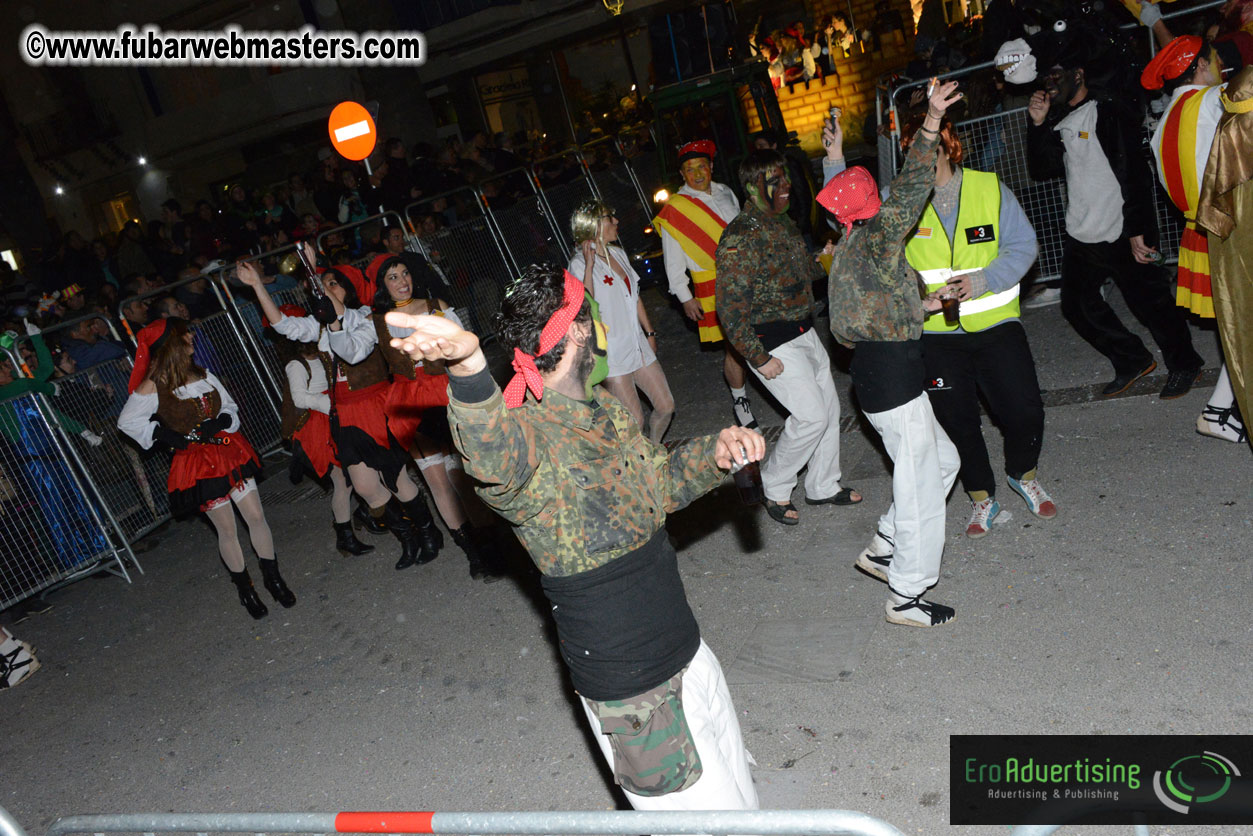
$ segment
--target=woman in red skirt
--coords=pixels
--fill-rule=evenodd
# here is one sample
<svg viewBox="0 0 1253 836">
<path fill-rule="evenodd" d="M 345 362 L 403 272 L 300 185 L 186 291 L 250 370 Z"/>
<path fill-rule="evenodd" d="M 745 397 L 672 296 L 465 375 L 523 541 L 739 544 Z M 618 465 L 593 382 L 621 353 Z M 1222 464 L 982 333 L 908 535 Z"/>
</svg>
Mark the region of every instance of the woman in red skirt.
<svg viewBox="0 0 1253 836">
<path fill-rule="evenodd" d="M 356 539 L 351 518 L 351 492 L 332 437 L 330 418 L 331 404 L 328 381 L 331 376 L 332 358 L 318 350 L 316 343 L 298 343 L 274 331 L 264 320 L 285 373 L 285 385 L 283 394 L 281 435 L 290 440 L 293 457 L 291 467 L 294 481 L 307 471 L 320 481 L 329 479 L 332 489 L 333 528 L 336 534 L 336 548 L 344 556 L 357 556 L 374 551 L 374 547 Z M 282 305 L 279 309 L 285 316 L 297 318 L 306 316 L 305 310 L 297 305 Z"/>
<path fill-rule="evenodd" d="M 330 346 L 340 356 L 351 361 L 380 350 L 391 372 L 391 383 L 385 407 L 389 426 L 400 444 L 412 454 L 432 494 L 437 507 L 455 542 L 466 553 L 472 578 L 490 583 L 503 577 L 477 543 L 474 529 L 453 478 L 464 478 L 460 458 L 455 454 L 447 420 L 447 376 L 442 364 L 426 365 L 391 347 L 390 340 L 407 335 L 408 331 L 387 326 L 383 315 L 390 310 L 447 317 L 462 324 L 451 306 L 430 294 L 430 282 L 415 281 L 402 257 L 387 254 L 376 257 L 366 269 L 364 286 L 358 289 L 362 299 L 372 299 L 372 309 L 351 310 L 344 318 L 342 330 L 331 335 Z M 475 502 L 467 484 L 465 490 L 470 502 Z"/>
<path fill-rule="evenodd" d="M 329 378 L 335 381 L 333 388 L 328 388 L 330 434 L 337 459 L 345 470 L 354 491 L 368 504 L 370 515 L 396 536 L 403 550 L 394 568 L 401 569 L 435 560 L 443 541 L 417 485 L 405 470 L 409 457 L 390 432 L 384 409 L 389 385 L 386 364 L 377 352 L 363 357 L 354 363 L 330 356 L 330 334 L 340 328 L 340 321 L 360 308 L 357 285 L 365 282 L 359 270 L 346 264 L 324 271 L 318 279 L 325 293 L 315 316 L 287 316 L 274 304 L 255 265 L 241 263 L 236 267 L 239 279 L 254 290 L 263 314 L 276 332 L 296 342 L 314 345 L 331 360 Z"/>
<path fill-rule="evenodd" d="M 185 319 L 173 317 L 156 321 L 141 330 L 129 387 L 131 394 L 118 419 L 118 427 L 146 450 L 159 442 L 174 449 L 168 481 L 171 509 L 177 518 L 197 511 L 205 513 L 217 532 L 220 554 L 238 591 L 240 601 L 256 620 L 269 612 L 252 585 L 236 530 L 234 508 L 238 508 L 247 525 L 251 542 L 260 564 L 265 587 L 285 609 L 297 601 L 278 571 L 271 531 L 265 518 L 254 478 L 261 470 L 257 454 L 239 431 L 238 407 L 216 376 L 194 364 L 192 334 Z"/>
</svg>

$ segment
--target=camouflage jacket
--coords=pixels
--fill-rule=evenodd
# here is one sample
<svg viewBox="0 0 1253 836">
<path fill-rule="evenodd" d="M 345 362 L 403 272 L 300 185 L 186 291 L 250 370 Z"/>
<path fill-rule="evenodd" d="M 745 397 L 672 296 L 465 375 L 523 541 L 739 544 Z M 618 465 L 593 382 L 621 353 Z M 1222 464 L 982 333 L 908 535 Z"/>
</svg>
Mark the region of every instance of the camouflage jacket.
<svg viewBox="0 0 1253 836">
<path fill-rule="evenodd" d="M 751 199 L 740 214 L 728 224 L 721 237 L 716 253 L 716 306 L 720 326 L 736 350 L 754 367 L 759 367 L 772 359 L 755 332 L 754 323 L 804 320 L 812 317 L 814 301 L 811 286 L 813 280 L 821 277 L 821 269 L 808 252 L 795 224 L 788 215 L 772 216 L 759 209 Z"/>
<path fill-rule="evenodd" d="M 850 347 L 859 342 L 898 342 L 920 338 L 926 314 L 921 300 L 923 287 L 918 274 L 905 260 L 906 235 L 916 226 L 934 187 L 937 136 L 918 131 L 900 173 L 892 181 L 890 195 L 877 214 L 863 226 L 854 226 L 835 251 L 828 289 L 830 325 L 833 336 L 842 344 Z"/>
<path fill-rule="evenodd" d="M 576 401 L 547 389 L 541 403 L 529 395 L 523 406 L 506 410 L 501 392 L 485 370 L 476 376 L 451 378 L 448 415 L 455 443 L 466 462 L 466 472 L 482 483 L 476 490 L 484 502 L 517 528 L 517 535 L 542 573 L 563 577 L 596 568 L 643 546 L 664 525 L 667 512 L 676 511 L 718 485 L 724 475 L 713 460 L 716 435 L 686 440 L 669 450 L 644 438 L 629 412 L 602 387 L 592 401 Z M 458 400 L 469 392 L 491 393 L 475 403 Z"/>
</svg>

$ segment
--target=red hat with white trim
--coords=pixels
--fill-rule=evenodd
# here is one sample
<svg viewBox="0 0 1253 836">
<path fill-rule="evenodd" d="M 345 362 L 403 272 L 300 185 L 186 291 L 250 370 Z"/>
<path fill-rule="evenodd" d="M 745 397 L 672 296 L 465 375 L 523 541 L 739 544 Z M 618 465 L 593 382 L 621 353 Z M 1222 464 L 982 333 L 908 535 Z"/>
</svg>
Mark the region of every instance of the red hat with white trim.
<svg viewBox="0 0 1253 836">
<path fill-rule="evenodd" d="M 1141 85 L 1147 90 L 1158 90 L 1163 88 L 1165 82 L 1178 80 L 1196 60 L 1203 45 L 1203 38 L 1192 35 L 1186 35 L 1175 38 L 1158 52 L 1145 68 L 1140 79 Z"/>
<path fill-rule="evenodd" d="M 689 159 L 700 157 L 704 157 L 712 160 L 716 155 L 716 145 L 710 140 L 697 140 L 688 143 L 682 146 L 678 150 L 678 161 L 680 165 L 684 162 Z"/>
</svg>

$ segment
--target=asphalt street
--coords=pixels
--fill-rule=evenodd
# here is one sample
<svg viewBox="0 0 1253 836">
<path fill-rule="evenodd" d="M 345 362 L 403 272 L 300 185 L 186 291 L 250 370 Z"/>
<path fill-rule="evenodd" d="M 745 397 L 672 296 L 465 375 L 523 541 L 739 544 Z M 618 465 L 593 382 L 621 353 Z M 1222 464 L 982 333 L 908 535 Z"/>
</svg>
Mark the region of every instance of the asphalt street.
<svg viewBox="0 0 1253 836">
<path fill-rule="evenodd" d="M 890 499 L 890 473 L 875 439 L 851 405 L 847 373 L 835 372 L 844 407 L 844 480 L 866 497 L 857 507 L 799 506 L 802 524 L 783 528 L 725 486 L 669 520 L 688 594 L 705 637 L 725 668 L 765 808 L 846 808 L 879 817 L 906 833 L 1006 834 L 1007 826 L 949 827 L 949 736 L 956 734 L 1238 734 L 1253 727 L 1253 630 L 1247 597 L 1253 580 L 1250 448 L 1200 436 L 1193 429 L 1218 366 L 1214 331 L 1193 328 L 1209 383 L 1176 401 L 1158 399 L 1164 368 L 1121 398 L 1102 400 L 1094 394 L 1113 375 L 1107 363 L 1074 334 L 1054 307 L 1023 312 L 1048 404 L 1040 477 L 1061 509 L 1055 520 L 1036 520 L 1007 488 L 999 496 L 1012 517 L 979 542 L 962 536 L 970 505 L 960 490 L 950 499 L 943 574 L 931 597 L 957 608 L 956 622 L 931 631 L 892 626 L 882 619 L 886 587 L 851 566 Z M 281 470 L 260 486 L 285 575 L 299 603 L 255 623 L 240 606 L 205 521 L 178 523 L 159 533 L 131 585 L 111 576 L 89 578 L 48 595 L 51 609 L 12 626 L 16 635 L 36 645 L 43 668 L 25 684 L 0 694 L 0 801 L 31 834 L 41 834 L 58 815 L 112 812 L 415 810 L 531 811 L 612 809 L 623 806 L 576 710 L 535 574 L 519 560 L 510 579 L 489 586 L 471 581 L 455 544 L 430 565 L 395 572 L 396 542 L 379 537 L 374 555 L 344 559 L 333 550 L 329 499 L 308 483 L 293 487 Z M 715 431 L 732 420 L 718 352 L 700 352 L 686 324 L 655 290 L 646 294 L 679 410 L 669 438 Z M 783 422 L 756 387 L 757 415 L 769 429 Z M 997 432 L 986 428 L 995 465 L 1000 457 Z M 1251 825 L 1206 832 L 1253 834 Z M 1152 833 L 1201 833 L 1172 826 Z"/>
</svg>

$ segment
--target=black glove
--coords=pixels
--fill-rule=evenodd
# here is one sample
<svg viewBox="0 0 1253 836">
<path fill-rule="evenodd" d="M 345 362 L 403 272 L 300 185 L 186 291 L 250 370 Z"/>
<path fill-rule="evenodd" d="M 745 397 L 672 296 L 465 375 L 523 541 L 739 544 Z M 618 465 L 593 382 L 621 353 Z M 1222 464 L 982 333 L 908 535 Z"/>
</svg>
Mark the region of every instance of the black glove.
<svg viewBox="0 0 1253 836">
<path fill-rule="evenodd" d="M 188 438 L 170 429 L 162 424 L 158 424 L 153 435 L 155 440 L 160 442 L 176 450 L 185 450 L 191 443 Z"/>
<path fill-rule="evenodd" d="M 193 430 L 193 434 L 202 439 L 209 439 L 216 435 L 217 432 L 226 430 L 231 424 L 231 416 L 226 413 L 219 413 L 216 417 L 209 419 L 202 420 Z"/>
<path fill-rule="evenodd" d="M 313 308 L 313 317 L 320 323 L 324 325 L 329 325 L 335 322 L 338 318 L 333 304 L 329 297 L 324 296 L 318 299 Z"/>
</svg>

